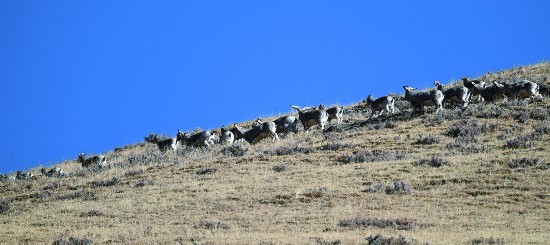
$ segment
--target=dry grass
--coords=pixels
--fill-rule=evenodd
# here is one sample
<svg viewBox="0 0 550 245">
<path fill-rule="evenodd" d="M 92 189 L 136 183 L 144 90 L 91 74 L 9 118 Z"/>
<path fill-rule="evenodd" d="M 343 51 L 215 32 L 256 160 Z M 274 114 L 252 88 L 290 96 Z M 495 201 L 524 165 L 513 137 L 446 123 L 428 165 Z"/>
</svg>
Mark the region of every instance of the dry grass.
<svg viewBox="0 0 550 245">
<path fill-rule="evenodd" d="M 543 244 L 550 242 L 549 150 L 550 128 L 546 120 L 550 99 L 535 103 L 500 102 L 489 106 L 473 105 L 463 113 L 458 109 L 444 111 L 440 119 L 435 114 L 412 115 L 408 108 L 400 108 L 399 114 L 367 120 L 368 113 L 356 104 L 343 125 L 332 127 L 323 132 L 312 130 L 308 133 L 289 134 L 278 142 L 265 141 L 232 149 L 217 145 L 209 149 L 182 149 L 175 152 L 160 153 L 154 144 L 137 144 L 106 153 L 113 167 L 95 172 L 83 170 L 74 160 L 58 164 L 68 175 L 60 178 L 40 176 L 33 180 L 7 181 L 0 182 L 0 244 L 28 243 L 35 244 L 72 240 L 91 241 L 95 244 L 114 243 L 149 244 L 153 243 L 188 244 L 194 242 L 198 244 L 364 244 L 375 241 L 445 244 Z M 539 64 L 494 74 L 511 77 L 520 72 L 522 78 L 538 77 L 547 86 L 550 64 Z M 398 185 L 406 184 L 409 192 L 395 191 Z"/>
</svg>

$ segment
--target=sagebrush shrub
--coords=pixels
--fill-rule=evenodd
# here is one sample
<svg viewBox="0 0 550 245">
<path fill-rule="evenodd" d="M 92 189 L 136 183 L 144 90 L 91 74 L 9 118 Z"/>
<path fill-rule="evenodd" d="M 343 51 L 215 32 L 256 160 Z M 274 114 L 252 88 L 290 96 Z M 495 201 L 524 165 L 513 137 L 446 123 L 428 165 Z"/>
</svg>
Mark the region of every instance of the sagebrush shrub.
<svg viewBox="0 0 550 245">
<path fill-rule="evenodd" d="M 42 190 L 44 191 L 39 191 L 33 194 L 32 193 L 32 198 L 38 199 L 42 199 L 49 198 L 53 196 L 53 192 L 52 192 L 48 190 Z"/>
<path fill-rule="evenodd" d="M 550 85 L 544 84 L 539 83 L 539 93 L 542 95 L 546 97 L 550 96 Z"/>
<path fill-rule="evenodd" d="M 97 198 L 95 193 L 87 191 L 81 191 L 78 191 L 70 193 L 64 196 L 59 197 L 60 200 L 64 200 L 81 199 L 87 201 L 96 200 Z"/>
<path fill-rule="evenodd" d="M 0 214 L 6 214 L 8 213 L 10 209 L 11 203 L 8 199 L 2 198 L 0 198 Z"/>
<path fill-rule="evenodd" d="M 317 245 L 339 245 L 341 244 L 341 240 L 327 241 L 321 238 L 315 238 L 315 241 Z"/>
<path fill-rule="evenodd" d="M 67 240 L 64 240 L 63 237 L 60 237 L 53 242 L 52 245 L 92 245 L 93 243 L 93 241 L 89 239 L 83 238 L 79 238 L 71 237 Z"/>
<path fill-rule="evenodd" d="M 410 102 L 406 101 L 404 98 L 404 97 L 399 96 L 401 97 L 394 97 L 395 100 L 394 104 L 395 108 L 399 108 L 401 110 L 408 110 L 412 109 Z"/>
<path fill-rule="evenodd" d="M 467 140 L 466 141 L 464 137 L 457 137 L 454 142 L 448 143 L 446 146 L 447 149 L 455 153 L 457 152 L 463 154 L 474 154 L 486 152 L 490 149 L 486 146 L 486 145 L 478 143 L 473 143 Z"/>
<path fill-rule="evenodd" d="M 429 145 L 433 144 L 437 144 L 441 141 L 440 140 L 437 136 L 429 134 L 426 136 L 424 136 L 420 135 L 416 141 L 415 140 L 414 144 Z"/>
<path fill-rule="evenodd" d="M 339 220 L 339 226 L 342 227 L 355 229 L 360 228 L 369 228 L 374 227 L 383 229 L 386 228 L 392 228 L 400 230 L 409 230 L 413 229 L 415 225 L 415 219 L 405 218 L 390 219 L 380 218 L 373 218 L 367 217 L 360 216 L 350 219 L 343 219 Z"/>
<path fill-rule="evenodd" d="M 288 171 L 289 169 L 287 165 L 276 165 L 272 167 L 272 170 L 276 172 L 281 172 Z"/>
<path fill-rule="evenodd" d="M 162 153 L 162 152 L 155 148 L 156 149 L 149 149 L 143 153 L 139 154 L 130 154 L 125 161 L 114 164 L 116 167 L 120 167 L 125 168 L 132 166 L 141 166 L 156 165 L 160 164 L 165 161 L 167 155 Z"/>
<path fill-rule="evenodd" d="M 396 128 L 397 126 L 397 124 L 392 120 L 387 120 L 385 123 L 384 127 L 390 129 Z"/>
<path fill-rule="evenodd" d="M 351 149 L 355 147 L 356 146 L 355 144 L 347 143 L 332 142 L 327 144 L 326 144 L 321 147 L 321 150 L 325 150 L 334 151 L 344 149 Z"/>
<path fill-rule="evenodd" d="M 550 134 L 550 125 L 549 121 L 544 121 L 540 123 L 533 126 L 535 135 L 536 134 L 537 134 L 541 135 L 539 136 L 546 135 Z"/>
<path fill-rule="evenodd" d="M 105 180 L 93 181 L 89 183 L 89 184 L 91 188 L 108 187 L 116 185 L 120 182 L 120 179 L 118 177 L 114 177 L 110 180 Z"/>
<path fill-rule="evenodd" d="M 266 154 L 271 155 L 281 156 L 284 155 L 303 154 L 307 154 L 315 152 L 314 148 L 306 146 L 304 147 L 296 145 L 286 146 L 288 145 L 284 145 L 282 146 L 276 147 L 265 151 Z"/>
<path fill-rule="evenodd" d="M 410 187 L 411 186 L 404 181 L 400 180 L 394 182 L 394 186 L 388 186 L 385 191 L 387 195 L 388 194 L 409 194 L 411 190 Z"/>
<path fill-rule="evenodd" d="M 530 117 L 535 120 L 539 120 L 540 121 L 548 119 L 548 111 L 544 109 L 540 108 L 535 108 L 537 109 L 532 110 L 530 114 Z"/>
<path fill-rule="evenodd" d="M 522 135 L 515 138 L 516 139 L 508 140 L 506 143 L 506 147 L 511 148 L 529 148 L 534 146 L 534 140 L 532 135 Z"/>
<path fill-rule="evenodd" d="M 143 180 L 139 180 L 135 185 L 135 187 L 142 187 L 148 185 L 154 185 L 155 182 L 153 180 L 149 180 L 141 179 Z"/>
<path fill-rule="evenodd" d="M 218 229 L 229 229 L 229 227 L 226 223 L 219 221 L 203 220 L 202 222 L 201 220 L 197 226 L 197 227 L 205 229 L 215 230 Z"/>
<path fill-rule="evenodd" d="M 423 115 L 420 117 L 422 121 L 423 124 L 429 127 L 434 127 L 432 126 L 440 125 L 445 121 L 445 117 L 438 113 L 439 114 L 427 114 Z"/>
<path fill-rule="evenodd" d="M 486 123 L 480 123 L 476 120 L 464 120 L 448 127 L 446 131 L 446 135 L 455 138 L 454 142 L 447 144 L 446 148 L 453 151 L 459 150 L 457 151 L 463 154 L 479 153 L 487 151 L 485 145 L 477 143 L 480 136 L 488 133 L 492 129 L 496 127 L 495 125 L 490 125 Z"/>
<path fill-rule="evenodd" d="M 308 198 L 319 198 L 323 196 L 328 192 L 328 188 L 326 187 L 320 186 L 310 189 L 309 189 L 303 193 L 303 197 L 304 196 Z"/>
<path fill-rule="evenodd" d="M 198 170 L 197 169 L 196 174 L 201 175 L 212 174 L 216 172 L 217 172 L 218 169 L 216 168 L 202 168 Z"/>
<path fill-rule="evenodd" d="M 384 161 L 399 160 L 406 158 L 406 154 L 401 151 L 392 152 L 379 150 L 374 150 L 370 152 L 361 151 L 350 154 L 345 154 L 339 157 L 339 161 L 345 164 L 353 163 L 372 162 Z"/>
<path fill-rule="evenodd" d="M 435 119 L 439 121 L 440 123 L 442 119 L 450 121 L 451 120 L 456 120 L 462 118 L 464 115 L 465 114 L 463 109 L 459 108 L 455 108 L 453 109 L 449 109 L 443 110 L 440 112 L 440 116 L 435 115 L 441 119 Z"/>
<path fill-rule="evenodd" d="M 404 236 L 400 235 L 397 238 L 393 237 L 385 237 L 380 234 L 378 234 L 374 236 L 370 235 L 364 239 L 368 241 L 368 245 L 421 245 L 419 244 L 425 245 L 429 245 L 429 243 L 420 243 L 415 239 L 407 240 Z"/>
<path fill-rule="evenodd" d="M 520 123 L 524 124 L 528 122 L 530 118 L 530 113 L 526 111 L 522 112 L 517 116 L 517 121 Z"/>
<path fill-rule="evenodd" d="M 61 186 L 60 182 L 55 182 L 48 184 L 43 187 L 43 190 L 53 190 L 59 188 Z"/>
<path fill-rule="evenodd" d="M 325 133 L 329 133 L 336 132 L 340 133 L 345 131 L 346 130 L 343 125 L 337 124 L 336 125 L 332 125 L 326 128 L 324 132 Z"/>
<path fill-rule="evenodd" d="M 471 240 L 471 244 L 474 245 L 491 244 L 497 245 L 498 244 L 505 244 L 505 242 L 503 238 L 494 238 L 490 237 L 492 238 L 475 238 Z"/>
<path fill-rule="evenodd" d="M 471 108 L 472 115 L 478 118 L 488 118 L 486 119 L 494 118 L 498 118 L 504 113 L 503 108 L 498 105 L 494 104 L 487 104 L 481 103 L 481 104 L 469 106 L 473 108 Z"/>
<path fill-rule="evenodd" d="M 243 156 L 246 154 L 247 150 L 245 147 L 240 144 L 232 144 L 232 145 L 225 147 L 221 150 L 222 155 L 237 157 Z"/>
<path fill-rule="evenodd" d="M 361 190 L 364 192 L 373 193 L 377 193 L 382 191 L 382 189 L 383 191 L 385 186 L 384 182 L 380 182 L 376 184 L 371 183 L 373 182 L 368 182 L 364 185 L 367 185 Z"/>
<path fill-rule="evenodd" d="M 470 140 L 472 142 L 476 142 L 479 135 L 488 133 L 490 129 L 496 126 L 491 126 L 485 123 L 482 124 L 477 122 L 476 120 L 464 120 L 452 125 L 447 128 L 446 134 L 451 137 L 465 137 L 466 140 Z"/>
<path fill-rule="evenodd" d="M 383 121 L 374 123 L 370 123 L 366 124 L 370 131 L 371 130 L 390 129 L 394 128 L 398 125 L 391 120 L 386 120 L 388 121 Z"/>
<path fill-rule="evenodd" d="M 433 157 L 430 159 L 423 159 L 419 161 L 419 164 L 422 165 L 427 165 L 433 167 L 439 167 L 449 165 L 449 163 L 447 160 L 437 157 Z"/>
<path fill-rule="evenodd" d="M 522 158 L 520 159 L 514 159 L 509 161 L 508 166 L 508 167 L 513 169 L 518 168 L 522 168 L 531 167 L 539 165 L 540 161 L 540 159 L 538 158 Z"/>
<path fill-rule="evenodd" d="M 90 210 L 86 212 L 81 212 L 80 215 L 80 217 L 93 217 L 104 216 L 106 215 L 102 212 L 97 210 Z"/>
</svg>

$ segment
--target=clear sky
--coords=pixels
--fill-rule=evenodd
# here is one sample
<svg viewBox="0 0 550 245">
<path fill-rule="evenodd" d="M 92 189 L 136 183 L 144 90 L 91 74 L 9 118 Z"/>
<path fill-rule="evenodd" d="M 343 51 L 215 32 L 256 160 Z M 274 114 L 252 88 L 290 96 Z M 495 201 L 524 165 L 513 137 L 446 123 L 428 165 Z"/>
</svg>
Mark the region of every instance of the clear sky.
<svg viewBox="0 0 550 245">
<path fill-rule="evenodd" d="M 370 93 L 377 97 L 391 92 L 402 93 L 402 85 L 425 87 L 432 86 L 434 80 L 445 82 L 464 76 L 477 76 L 487 72 L 546 61 L 550 58 L 550 1 L 494 1 L 484 0 L 440 1 L 246 1 L 242 0 L 198 1 L 50 0 L 46 1 L 0 0 L 0 174 L 75 158 L 79 152 L 100 153 L 112 150 L 116 147 L 139 142 L 151 132 L 174 135 L 177 130 L 210 129 L 259 117 L 290 112 L 289 105 L 348 104 L 362 100 Z"/>
</svg>

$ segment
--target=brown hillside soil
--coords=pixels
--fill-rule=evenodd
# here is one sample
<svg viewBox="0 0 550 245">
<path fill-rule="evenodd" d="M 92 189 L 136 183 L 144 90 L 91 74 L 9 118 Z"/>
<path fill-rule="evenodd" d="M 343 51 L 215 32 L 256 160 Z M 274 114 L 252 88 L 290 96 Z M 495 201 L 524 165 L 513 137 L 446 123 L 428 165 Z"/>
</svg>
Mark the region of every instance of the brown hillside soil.
<svg viewBox="0 0 550 245">
<path fill-rule="evenodd" d="M 547 244 L 550 240 L 550 128 L 549 115 L 550 100 L 546 94 L 541 102 L 502 101 L 491 104 L 473 104 L 466 110 L 448 108 L 439 114 L 429 111 L 424 115 L 414 114 L 410 108 L 399 108 L 395 115 L 381 117 L 370 120 L 361 103 L 351 106 L 343 124 L 330 127 L 322 133 L 317 127 L 308 133 L 288 134 L 275 143 L 265 140 L 253 145 L 227 147 L 217 146 L 207 149 L 182 148 L 176 152 L 160 153 L 155 144 L 141 143 L 106 153 L 112 168 L 95 171 L 83 170 L 75 160 L 58 164 L 68 175 L 60 178 L 43 176 L 35 169 L 36 179 L 0 182 L 0 221 L 0 244 L 28 243 L 32 244 L 51 243 L 58 239 L 88 239 L 95 244 L 115 243 L 146 244 L 318 244 L 368 244 L 367 237 L 381 234 L 385 237 L 435 244 Z M 545 63 L 484 75 L 503 80 L 529 79 L 545 86 L 549 86 L 550 64 Z M 408 185 L 404 190 L 394 190 L 395 181 L 402 181 Z"/>
</svg>

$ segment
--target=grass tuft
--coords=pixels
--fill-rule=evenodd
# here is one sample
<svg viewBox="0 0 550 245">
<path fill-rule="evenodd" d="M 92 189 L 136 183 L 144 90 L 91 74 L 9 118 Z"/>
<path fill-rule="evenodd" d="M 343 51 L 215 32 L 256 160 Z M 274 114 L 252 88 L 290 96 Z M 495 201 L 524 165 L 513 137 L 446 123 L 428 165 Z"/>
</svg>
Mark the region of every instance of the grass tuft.
<svg viewBox="0 0 550 245">
<path fill-rule="evenodd" d="M 471 240 L 471 244 L 474 245 L 483 245 L 487 244 L 490 245 L 505 244 L 505 242 L 503 238 L 494 238 L 490 237 L 492 238 L 476 238 Z"/>
<path fill-rule="evenodd" d="M 422 244 L 425 245 L 429 245 L 429 243 L 420 243 L 415 239 L 408 240 L 403 236 L 399 235 L 397 238 L 393 237 L 385 237 L 380 234 L 376 234 L 378 235 L 372 236 L 367 237 L 364 239 L 368 241 L 368 245 L 418 245 Z"/>
<path fill-rule="evenodd" d="M 196 171 L 197 176 L 198 175 L 200 175 L 213 174 L 215 173 L 219 170 L 216 168 L 202 168 Z"/>
<path fill-rule="evenodd" d="M 42 190 L 37 192 L 32 195 L 32 198 L 39 199 L 44 199 L 49 198 L 53 196 L 53 193 L 51 191 L 47 190 Z"/>
<path fill-rule="evenodd" d="M 151 180 L 142 179 L 138 181 L 135 185 L 135 187 L 142 187 L 148 185 L 154 185 L 154 181 L 152 180 Z"/>
<path fill-rule="evenodd" d="M 105 180 L 93 181 L 89 183 L 90 187 L 93 188 L 107 187 L 114 186 L 120 183 L 120 179 L 118 177 L 114 177 L 110 180 Z"/>
<path fill-rule="evenodd" d="M 81 191 L 83 190 L 79 191 L 78 191 L 70 193 L 64 196 L 59 197 L 60 200 L 67 200 L 80 199 L 86 201 L 96 200 L 97 198 L 96 194 L 92 192 L 86 191 Z"/>
<path fill-rule="evenodd" d="M 430 159 L 422 159 L 417 163 L 420 165 L 427 165 L 429 166 L 438 168 L 444 166 L 448 166 L 450 165 L 448 161 L 442 158 L 437 157 L 433 157 Z"/>
<path fill-rule="evenodd" d="M 412 230 L 415 226 L 415 219 L 405 218 L 390 219 L 380 218 L 374 218 L 359 216 L 354 218 L 348 219 L 343 219 L 339 221 L 338 226 L 346 228 L 355 229 L 380 228 L 380 229 L 391 228 L 401 230 Z"/>
<path fill-rule="evenodd" d="M 535 108 L 535 109 L 531 111 L 530 116 L 532 119 L 542 121 L 548 119 L 549 115 L 548 112 L 549 111 L 542 108 Z"/>
<path fill-rule="evenodd" d="M 399 151 L 393 152 L 378 150 L 374 150 L 370 152 L 361 151 L 350 154 L 345 154 L 339 157 L 338 161 L 347 164 L 354 163 L 373 162 L 386 161 L 397 160 L 401 160 L 406 158 L 406 153 Z"/>
<path fill-rule="evenodd" d="M 278 172 L 284 172 L 289 170 L 289 167 L 286 165 L 274 165 L 272 168 L 273 171 Z"/>
<path fill-rule="evenodd" d="M 225 147 L 221 150 L 221 153 L 226 156 L 239 157 L 243 156 L 246 154 L 247 150 L 243 145 L 239 144 L 232 144 L 232 145 Z"/>
<path fill-rule="evenodd" d="M 340 240 L 327 241 L 327 240 L 320 238 L 314 238 L 315 240 L 315 244 L 320 245 L 337 245 L 342 244 L 342 241 Z"/>
<path fill-rule="evenodd" d="M 97 210 L 90 210 L 86 212 L 81 212 L 80 215 L 80 217 L 93 217 L 104 216 L 106 215 L 102 212 Z"/>
<path fill-rule="evenodd" d="M 447 130 L 446 134 L 451 137 L 461 137 L 465 138 L 465 141 L 473 142 L 477 142 L 477 137 L 482 134 L 487 134 L 491 128 L 495 126 L 491 126 L 486 123 L 482 124 L 475 120 L 471 119 L 469 120 L 464 120 L 461 122 L 451 125 Z"/>
<path fill-rule="evenodd" d="M 389 121 L 384 121 L 373 123 L 371 123 L 367 124 L 368 129 L 371 130 L 389 129 L 392 129 L 396 127 L 397 125 L 396 123 L 391 120 L 387 120 Z"/>
<path fill-rule="evenodd" d="M 506 141 L 506 147 L 509 148 L 519 149 L 522 148 L 529 148 L 533 147 L 535 143 L 532 135 L 522 135 L 510 140 Z"/>
<path fill-rule="evenodd" d="M 545 135 L 549 135 L 550 133 L 550 125 L 549 121 L 546 120 L 533 126 L 534 130 L 534 134 L 540 137 L 540 136 Z"/>
<path fill-rule="evenodd" d="M 309 154 L 315 152 L 314 148 L 306 146 L 304 147 L 296 145 L 286 146 L 285 144 L 284 146 L 280 146 L 275 148 L 269 149 L 265 151 L 266 154 L 276 156 L 292 155 L 299 154 Z"/>
<path fill-rule="evenodd" d="M 53 245 L 92 245 L 93 243 L 93 241 L 89 239 L 83 238 L 76 238 L 71 236 L 66 240 L 63 239 L 63 237 L 61 237 L 55 240 L 52 244 Z"/>
<path fill-rule="evenodd" d="M 517 121 L 520 123 L 525 124 L 529 121 L 530 117 L 530 113 L 527 111 L 523 111 L 522 113 L 521 111 L 517 117 Z"/>
<path fill-rule="evenodd" d="M 364 184 L 364 186 L 361 191 L 364 192 L 373 193 L 377 193 L 383 191 L 385 186 L 384 182 L 380 182 L 376 184 L 375 184 L 371 182 L 368 182 Z"/>
<path fill-rule="evenodd" d="M 197 227 L 205 229 L 213 230 L 222 229 L 227 229 L 231 228 L 225 223 L 220 221 L 202 220 L 202 222 L 201 220 L 197 226 Z"/>
<path fill-rule="evenodd" d="M 2 198 L 0 198 L 0 214 L 5 214 L 9 213 L 11 207 L 11 203 L 8 199 Z"/>
<path fill-rule="evenodd" d="M 520 168 L 535 167 L 540 165 L 541 163 L 540 159 L 538 158 L 523 158 L 519 159 L 514 159 L 509 161 L 508 163 L 508 167 L 512 169 Z"/>
<path fill-rule="evenodd" d="M 357 145 L 349 143 L 330 142 L 320 147 L 321 150 L 331 151 L 335 151 L 345 149 L 352 149 Z"/>
<path fill-rule="evenodd" d="M 385 191 L 387 195 L 388 194 L 409 194 L 411 190 L 410 187 L 410 185 L 405 182 L 401 180 L 397 181 L 395 181 L 393 187 L 392 186 L 388 186 Z"/>
<path fill-rule="evenodd" d="M 426 136 L 424 136 L 420 135 L 416 141 L 415 140 L 414 144 L 424 145 L 428 145 L 437 144 L 441 141 L 440 140 L 437 136 L 429 134 Z"/>
</svg>

